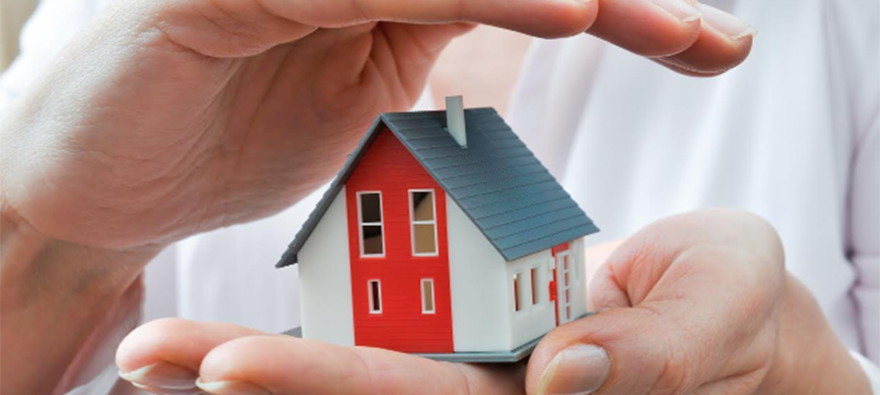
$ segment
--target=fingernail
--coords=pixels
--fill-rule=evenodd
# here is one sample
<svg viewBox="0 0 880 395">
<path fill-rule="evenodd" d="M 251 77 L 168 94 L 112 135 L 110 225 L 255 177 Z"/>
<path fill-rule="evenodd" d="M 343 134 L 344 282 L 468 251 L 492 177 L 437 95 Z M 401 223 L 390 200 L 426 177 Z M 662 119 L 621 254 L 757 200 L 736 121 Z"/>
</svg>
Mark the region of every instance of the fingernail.
<svg viewBox="0 0 880 395">
<path fill-rule="evenodd" d="M 263 388 L 252 383 L 241 381 L 232 380 L 218 381 L 204 381 L 200 377 L 196 382 L 198 388 L 210 394 L 219 395 L 270 395 L 270 392 Z"/>
<path fill-rule="evenodd" d="M 584 6 L 585 6 L 596 1 L 597 0 L 568 0 L 570 1 L 577 5 Z"/>
<path fill-rule="evenodd" d="M 732 40 L 737 40 L 748 37 L 754 37 L 757 33 L 757 29 L 732 15 L 713 7 L 701 4 L 697 5 L 704 15 L 704 21 L 710 26 L 721 33 L 727 36 Z"/>
<path fill-rule="evenodd" d="M 652 3 L 678 19 L 685 24 L 699 20 L 702 16 L 701 12 L 695 7 L 682 0 L 652 0 Z"/>
<path fill-rule="evenodd" d="M 558 353 L 545 370 L 538 386 L 538 394 L 545 395 L 575 395 L 590 394 L 599 389 L 605 382 L 610 372 L 611 366 L 610 358 L 605 350 L 597 346 L 581 344 L 569 347 Z"/>
<path fill-rule="evenodd" d="M 130 382 L 139 387 L 156 392 L 155 390 L 167 392 L 178 392 L 196 389 L 196 381 L 198 374 L 191 369 L 178 365 L 166 362 L 160 362 L 128 372 L 119 371 L 119 376 L 123 379 Z"/>
</svg>

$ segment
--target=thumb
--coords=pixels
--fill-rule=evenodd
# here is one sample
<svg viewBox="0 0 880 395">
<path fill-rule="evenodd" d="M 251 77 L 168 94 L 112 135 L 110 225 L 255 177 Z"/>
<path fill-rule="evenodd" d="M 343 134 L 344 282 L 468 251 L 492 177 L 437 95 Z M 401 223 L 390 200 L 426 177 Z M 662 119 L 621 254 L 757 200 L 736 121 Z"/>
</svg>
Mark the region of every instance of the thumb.
<svg viewBox="0 0 880 395">
<path fill-rule="evenodd" d="M 617 394 L 666 393 L 680 393 L 696 388 L 699 384 L 690 367 L 698 353 L 694 344 L 681 343 L 687 336 L 678 328 L 674 327 L 658 314 L 646 309 L 634 308 L 608 310 L 564 326 L 549 334 L 532 354 L 526 378 L 526 386 L 529 394 L 590 394 L 601 389 L 603 394 Z"/>
<path fill-rule="evenodd" d="M 680 390 L 693 387 L 693 378 L 683 372 L 692 359 L 687 347 L 673 347 L 675 334 L 681 330 L 673 327 L 658 314 L 642 308 L 623 308 L 604 311 L 596 315 L 570 323 L 548 334 L 533 353 L 529 363 L 526 385 L 529 394 L 589 394 L 601 389 L 603 394 L 623 394 L 646 393 L 656 389 L 662 393 L 676 393 Z"/>
<path fill-rule="evenodd" d="M 528 368 L 526 386 L 530 394 L 584 394 L 598 391 L 604 394 L 682 393 L 735 383 L 741 390 L 754 387 L 766 371 L 768 353 L 760 351 L 773 349 L 776 330 L 775 313 L 778 307 L 780 278 L 784 278 L 781 250 L 771 229 L 756 218 L 722 211 L 709 211 L 668 219 L 646 228 L 619 247 L 592 279 L 591 303 L 600 313 L 557 328 L 548 334 L 533 352 Z"/>
</svg>

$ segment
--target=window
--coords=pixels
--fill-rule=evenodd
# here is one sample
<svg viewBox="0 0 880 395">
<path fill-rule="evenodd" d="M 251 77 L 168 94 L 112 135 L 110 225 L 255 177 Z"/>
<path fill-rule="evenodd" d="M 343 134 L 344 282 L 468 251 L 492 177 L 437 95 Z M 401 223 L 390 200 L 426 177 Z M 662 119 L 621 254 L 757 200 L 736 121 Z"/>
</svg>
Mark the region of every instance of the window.
<svg viewBox="0 0 880 395">
<path fill-rule="evenodd" d="M 514 303 L 514 307 L 516 312 L 522 311 L 524 306 L 521 302 L 521 291 L 523 288 L 523 273 L 515 273 L 513 276 Z"/>
<path fill-rule="evenodd" d="M 537 305 L 540 301 L 539 299 L 540 295 L 539 267 L 534 267 L 530 269 L 531 293 L 531 299 L 532 305 Z"/>
<path fill-rule="evenodd" d="M 361 256 L 384 256 L 384 245 L 381 194 L 378 192 L 358 192 L 359 223 L 361 242 Z"/>
<path fill-rule="evenodd" d="M 434 284 L 433 279 L 422 279 L 421 282 L 422 308 L 422 314 L 435 314 L 434 295 Z"/>
<path fill-rule="evenodd" d="M 379 280 L 368 280 L 369 305 L 369 309 L 370 314 L 379 314 L 382 312 L 381 297 L 381 284 Z"/>
<path fill-rule="evenodd" d="M 410 193 L 410 203 L 412 246 L 414 256 L 437 256 L 436 212 L 435 207 L 434 194 L 434 190 L 412 190 Z"/>
</svg>

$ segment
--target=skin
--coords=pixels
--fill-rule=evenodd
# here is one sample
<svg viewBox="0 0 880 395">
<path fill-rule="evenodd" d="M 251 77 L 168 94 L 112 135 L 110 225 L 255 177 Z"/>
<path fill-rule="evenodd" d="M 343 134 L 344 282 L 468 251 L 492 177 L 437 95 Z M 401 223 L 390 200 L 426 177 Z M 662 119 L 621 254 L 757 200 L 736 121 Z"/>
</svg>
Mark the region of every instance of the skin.
<svg viewBox="0 0 880 395">
<path fill-rule="evenodd" d="M 549 39 L 587 32 L 684 73 L 714 76 L 742 62 L 751 48 L 752 36 L 732 40 L 706 20 L 681 21 L 645 0 L 515 0 L 501 3 L 478 0 L 392 1 L 216 0 L 156 1 L 121 1 L 75 40 L 48 69 L 42 80 L 4 111 L 0 125 L 1 169 L 0 205 L 2 265 L 0 269 L 0 369 L 4 372 L 0 393 L 50 393 L 84 342 L 153 256 L 170 243 L 196 233 L 267 216 L 293 204 L 333 174 L 378 112 L 409 109 L 421 91 L 434 61 L 447 43 L 479 22 Z M 518 390 L 522 378 L 488 368 L 449 367 L 453 373 L 499 379 Z M 413 359 L 386 351 L 339 351 L 341 363 L 356 353 L 387 356 L 413 364 Z M 208 324 L 194 324 L 207 336 L 214 332 Z M 134 368 L 122 352 L 120 362 L 124 370 Z M 426 379 L 436 365 L 422 363 Z M 702 45 L 708 37 L 715 45 Z"/>
<path fill-rule="evenodd" d="M 551 360 L 563 349 L 574 344 L 592 344 L 605 348 L 612 360 L 610 375 L 597 394 L 870 394 L 865 377 L 839 342 L 809 292 L 785 271 L 780 239 L 766 222 L 750 214 L 726 210 L 706 210 L 664 219 L 650 226 L 618 245 L 605 245 L 588 252 L 589 259 L 602 262 L 589 289 L 593 308 L 601 313 L 559 327 L 544 338 L 527 363 L 511 365 L 476 365 L 440 363 L 385 350 L 361 347 L 350 348 L 270 334 L 231 325 L 167 319 L 151 322 L 133 331 L 118 348 L 117 363 L 123 372 L 164 361 L 193 371 L 203 381 L 247 382 L 250 388 L 262 388 L 273 394 L 378 394 L 382 393 L 477 394 L 544 393 L 542 379 Z M 570 372 L 561 374 L 587 374 L 591 372 Z"/>
</svg>

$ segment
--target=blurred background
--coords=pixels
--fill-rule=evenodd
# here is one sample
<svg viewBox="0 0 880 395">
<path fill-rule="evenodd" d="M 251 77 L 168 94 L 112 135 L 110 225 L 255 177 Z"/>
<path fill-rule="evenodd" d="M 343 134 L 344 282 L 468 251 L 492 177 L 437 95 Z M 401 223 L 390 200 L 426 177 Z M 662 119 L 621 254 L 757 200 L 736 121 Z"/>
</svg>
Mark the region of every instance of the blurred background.
<svg viewBox="0 0 880 395">
<path fill-rule="evenodd" d="M 31 15 L 36 7 L 38 0 L 0 0 L 0 72 L 4 71 L 14 59 L 17 55 L 19 50 L 18 42 L 20 32 L 24 24 Z"/>
</svg>

